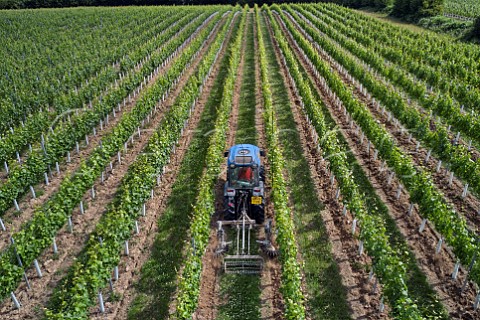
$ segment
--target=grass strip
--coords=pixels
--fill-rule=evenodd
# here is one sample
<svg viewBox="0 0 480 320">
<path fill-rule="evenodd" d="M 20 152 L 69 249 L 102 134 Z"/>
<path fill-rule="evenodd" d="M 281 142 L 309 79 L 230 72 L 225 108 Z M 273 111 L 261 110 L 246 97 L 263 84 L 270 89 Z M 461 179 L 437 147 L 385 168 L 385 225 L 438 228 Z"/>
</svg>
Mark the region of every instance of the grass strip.
<svg viewBox="0 0 480 320">
<path fill-rule="evenodd" d="M 228 50 L 220 63 L 220 70 L 212 88 L 199 124 L 185 156 L 181 164 L 179 174 L 172 188 L 172 192 L 168 200 L 166 210 L 158 221 L 158 230 L 150 258 L 142 267 L 140 281 L 136 284 L 137 295 L 131 305 L 128 314 L 128 319 L 164 319 L 168 317 L 169 305 L 177 286 L 176 279 L 184 259 L 184 250 L 188 236 L 191 217 L 190 213 L 197 197 L 200 178 L 202 174 L 209 142 L 204 136 L 214 129 L 214 124 L 218 116 L 217 108 L 222 98 L 222 86 L 227 75 L 227 65 L 230 54 Z M 238 26 L 238 20 L 234 24 L 234 33 Z"/>
<path fill-rule="evenodd" d="M 253 31 L 253 19 L 250 19 L 247 30 L 246 48 L 245 51 L 243 74 L 240 98 L 238 122 L 235 140 L 236 144 L 246 143 L 247 144 L 255 144 L 257 140 L 257 134 L 255 126 L 255 108 L 256 104 L 255 89 L 256 84 L 255 81 L 255 57 Z"/>
<path fill-rule="evenodd" d="M 303 260 L 303 265 L 308 293 L 306 303 L 309 316 L 313 319 L 346 319 L 350 318 L 349 306 L 346 300 L 346 290 L 342 284 L 338 267 L 332 255 L 332 250 L 325 225 L 319 217 L 319 212 L 325 208 L 319 201 L 315 189 L 314 183 L 311 177 L 308 164 L 304 156 L 298 131 L 291 128 L 296 128 L 296 124 L 292 113 L 288 95 L 278 62 L 275 58 L 275 53 L 270 36 L 262 18 L 261 22 L 263 35 L 266 40 L 265 45 L 269 70 L 269 78 L 271 85 L 274 109 L 280 132 L 280 140 L 282 144 L 288 178 L 288 186 L 294 209 L 294 218 L 296 230 L 296 236 Z"/>
<path fill-rule="evenodd" d="M 277 235 L 277 242 L 280 252 L 280 260 L 282 269 L 281 284 L 280 288 L 285 304 L 285 319 L 305 319 L 305 310 L 304 297 L 301 286 L 301 268 L 300 264 L 297 260 L 298 252 L 298 247 L 294 233 L 294 224 L 291 209 L 288 205 L 289 201 L 284 173 L 285 169 L 285 160 L 283 156 L 279 141 L 279 131 L 276 119 L 273 115 L 273 98 L 269 78 L 269 69 L 262 31 L 257 33 L 258 41 L 264 110 L 265 129 L 268 151 L 267 156 L 270 164 L 272 189 L 272 201 L 274 205 Z M 260 11 L 257 5 L 255 7 L 257 29 L 261 31 L 260 17 Z"/>
<path fill-rule="evenodd" d="M 217 320 L 252 320 L 261 318 L 261 303 L 260 299 L 261 291 L 261 284 L 259 275 L 241 274 L 222 274 L 220 281 L 220 289 L 221 301 L 225 301 L 219 306 Z M 247 21 L 246 44 L 244 58 L 243 74 L 240 98 L 238 123 L 235 140 L 235 144 L 251 144 L 255 145 L 257 141 L 257 134 L 255 124 L 255 108 L 256 104 L 255 93 L 255 61 L 253 25 L 254 21 L 251 14 Z M 253 237 L 252 242 L 252 252 L 255 253 L 258 248 Z M 236 246 L 234 242 L 230 248 L 231 252 Z M 235 242 L 235 238 L 233 234 L 229 238 Z"/>
<path fill-rule="evenodd" d="M 228 74 L 224 83 L 222 99 L 218 108 L 219 115 L 215 123 L 215 128 L 209 139 L 210 144 L 207 150 L 206 163 L 205 161 L 206 168 L 200 180 L 199 187 L 199 191 L 196 203 L 193 209 L 193 218 L 190 226 L 191 238 L 191 243 L 187 250 L 185 266 L 179 278 L 179 290 L 176 311 L 174 317 L 177 319 L 190 319 L 198 304 L 198 299 L 200 291 L 201 273 L 203 267 L 202 262 L 202 258 L 208 244 L 210 231 L 210 218 L 214 209 L 215 195 L 214 186 L 220 172 L 220 164 L 224 160 L 223 153 L 226 143 L 226 135 L 233 99 L 235 80 L 240 59 L 240 50 L 243 37 L 248 6 L 245 6 L 242 12 L 239 30 L 235 36 L 231 46 L 232 53 L 229 60 L 228 69 Z"/>
</svg>

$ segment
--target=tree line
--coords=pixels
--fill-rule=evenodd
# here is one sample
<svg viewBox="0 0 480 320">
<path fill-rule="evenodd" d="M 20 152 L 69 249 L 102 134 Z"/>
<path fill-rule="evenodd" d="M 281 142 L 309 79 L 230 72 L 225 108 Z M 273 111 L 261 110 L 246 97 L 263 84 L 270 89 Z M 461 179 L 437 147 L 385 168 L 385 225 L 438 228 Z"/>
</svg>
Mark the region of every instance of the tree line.
<svg viewBox="0 0 480 320">
<path fill-rule="evenodd" d="M 287 2 L 291 3 L 298 2 L 330 2 L 354 8 L 368 7 L 389 12 L 393 16 L 410 21 L 417 21 L 421 18 L 435 16 L 443 13 L 444 0 L 319 0 L 315 1 L 303 0 L 268 0 L 264 1 L 246 0 L 147 0 L 0 0 L 0 9 L 50 8 L 85 6 L 116 6 L 139 5 L 199 5 L 218 4 L 243 5 L 247 4 L 252 7 L 256 3 L 260 5 Z M 473 38 L 480 39 L 480 17 L 477 17 L 472 33 Z"/>
<path fill-rule="evenodd" d="M 44 8 L 63 7 L 90 6 L 115 6 L 138 5 L 191 5 L 214 4 L 238 4 L 242 5 L 247 4 L 253 7 L 254 2 L 260 5 L 264 3 L 268 4 L 286 2 L 319 2 L 319 1 L 298 0 L 288 1 L 278 1 L 272 0 L 268 1 L 240 0 L 235 1 L 231 0 L 0 0 L 0 9 Z M 427 16 L 432 16 L 441 13 L 444 0 L 319 0 L 322 2 L 331 2 L 355 8 L 364 7 L 372 7 L 381 10 L 391 7 L 393 16 L 409 18 L 419 18 Z"/>
<path fill-rule="evenodd" d="M 0 0 L 0 9 L 16 9 L 39 8 L 59 8 L 66 7 L 89 6 L 123 6 L 136 5 L 140 6 L 157 5 L 209 5 L 213 4 L 234 5 L 238 4 L 243 5 L 248 4 L 251 8 L 256 3 L 260 5 L 266 4 L 270 5 L 274 3 L 314 2 L 306 0 L 281 1 L 269 0 L 266 1 L 244 0 L 168 0 Z"/>
<path fill-rule="evenodd" d="M 44 8 L 86 6 L 115 6 L 138 5 L 191 5 L 214 4 L 238 4 L 242 5 L 247 4 L 251 6 L 255 3 L 260 5 L 264 3 L 268 4 L 286 2 L 331 2 L 355 8 L 364 7 L 373 7 L 378 9 L 393 8 L 392 14 L 399 17 L 414 16 L 428 16 L 440 13 L 442 9 L 444 0 L 330 0 L 310 1 L 306 0 L 298 1 L 277 1 L 273 0 L 267 1 L 241 0 L 236 1 L 228 0 L 0 0 L 0 9 Z"/>
</svg>

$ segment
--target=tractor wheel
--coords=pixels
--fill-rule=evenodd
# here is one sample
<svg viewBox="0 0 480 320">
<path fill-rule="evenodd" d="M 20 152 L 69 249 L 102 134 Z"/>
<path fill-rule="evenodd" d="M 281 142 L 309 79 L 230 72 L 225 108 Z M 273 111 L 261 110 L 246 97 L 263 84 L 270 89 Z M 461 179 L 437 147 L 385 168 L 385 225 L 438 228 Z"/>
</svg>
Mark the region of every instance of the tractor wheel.
<svg viewBox="0 0 480 320">
<path fill-rule="evenodd" d="M 225 220 L 234 220 L 237 218 L 235 212 L 235 203 L 230 201 L 228 197 L 225 197 L 224 204 L 225 204 L 224 217 Z"/>
<path fill-rule="evenodd" d="M 260 182 L 261 181 L 265 182 L 265 169 L 263 165 L 261 166 L 260 167 L 259 174 L 260 178 Z"/>
<path fill-rule="evenodd" d="M 253 210 L 255 222 L 258 224 L 263 224 L 265 220 L 265 217 L 264 204 L 260 204 L 262 205 L 255 205 Z"/>
</svg>

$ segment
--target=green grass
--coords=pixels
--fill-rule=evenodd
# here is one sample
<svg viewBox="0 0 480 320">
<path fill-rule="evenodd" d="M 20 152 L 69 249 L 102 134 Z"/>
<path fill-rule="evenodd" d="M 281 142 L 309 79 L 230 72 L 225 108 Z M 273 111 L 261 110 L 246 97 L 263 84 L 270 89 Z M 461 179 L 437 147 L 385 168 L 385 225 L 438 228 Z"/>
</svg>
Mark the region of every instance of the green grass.
<svg viewBox="0 0 480 320">
<path fill-rule="evenodd" d="M 464 21 L 442 16 L 436 16 L 424 18 L 419 20 L 418 25 L 430 30 L 440 33 L 448 34 L 454 37 L 460 38 L 465 37 L 470 33 L 473 26 L 473 21 Z"/>
<path fill-rule="evenodd" d="M 221 299 L 227 302 L 220 306 L 217 320 L 250 320 L 261 319 L 260 308 L 260 301 L 259 297 L 261 292 L 260 286 L 259 275 L 223 274 L 221 281 Z"/>
<path fill-rule="evenodd" d="M 264 36 L 267 55 L 270 81 L 279 128 L 282 132 L 280 138 L 283 148 L 288 176 L 288 182 L 290 194 L 294 208 L 294 217 L 297 239 L 304 262 L 304 270 L 308 292 L 307 305 L 308 314 L 313 319 L 350 319 L 350 312 L 346 297 L 346 289 L 342 285 L 338 267 L 332 255 L 332 251 L 327 232 L 320 215 L 324 207 L 317 197 L 314 183 L 310 175 L 309 166 L 304 156 L 299 135 L 295 130 L 296 126 L 290 106 L 289 99 L 279 66 L 276 60 L 270 36 L 262 18 L 262 31 Z"/>
<path fill-rule="evenodd" d="M 176 288 L 177 273 L 183 263 L 183 248 L 187 240 L 187 233 L 190 223 L 190 214 L 197 195 L 197 185 L 203 171 L 208 143 L 205 134 L 213 130 L 216 117 L 216 109 L 222 99 L 222 84 L 227 75 L 229 50 L 221 62 L 219 74 L 216 79 L 195 134 L 181 165 L 179 174 L 173 186 L 172 191 L 167 203 L 167 208 L 158 221 L 158 233 L 151 251 L 151 257 L 142 267 L 140 279 L 136 285 L 137 295 L 131 305 L 128 314 L 128 319 L 167 319 L 169 305 Z M 234 28 L 234 34 L 238 27 L 238 18 Z"/>
<path fill-rule="evenodd" d="M 391 16 L 390 17 L 388 13 L 384 13 L 366 10 L 356 10 L 356 12 L 358 12 L 367 16 L 375 18 L 384 22 L 386 22 L 399 27 L 418 33 L 433 32 L 424 28 L 411 23 L 406 22 L 397 18 Z"/>
<path fill-rule="evenodd" d="M 386 22 L 398 27 L 403 28 L 416 33 L 422 34 L 429 33 L 433 35 L 443 37 L 449 40 L 455 39 L 460 40 L 469 40 L 465 37 L 470 33 L 473 25 L 473 21 L 463 21 L 451 18 L 447 18 L 442 15 L 420 19 L 420 21 L 416 24 L 399 19 L 389 15 L 390 14 L 365 9 L 355 11 L 368 16 Z"/>
<path fill-rule="evenodd" d="M 217 320 L 252 320 L 261 318 L 260 310 L 261 306 L 260 296 L 261 294 L 261 284 L 260 275 L 222 274 L 220 279 L 221 295 L 220 305 L 218 309 Z M 249 13 L 248 25 L 246 37 L 246 43 L 240 99 L 238 123 L 235 139 L 235 144 L 247 143 L 256 145 L 257 141 L 257 134 L 255 126 L 255 106 L 256 102 L 255 95 L 255 71 L 254 38 L 253 29 L 254 17 L 252 13 Z M 234 254 L 236 232 L 229 230 L 227 238 L 233 241 L 229 254 Z M 251 253 L 255 255 L 258 250 L 258 245 L 254 242 L 256 238 L 252 233 L 252 241 Z"/>
</svg>

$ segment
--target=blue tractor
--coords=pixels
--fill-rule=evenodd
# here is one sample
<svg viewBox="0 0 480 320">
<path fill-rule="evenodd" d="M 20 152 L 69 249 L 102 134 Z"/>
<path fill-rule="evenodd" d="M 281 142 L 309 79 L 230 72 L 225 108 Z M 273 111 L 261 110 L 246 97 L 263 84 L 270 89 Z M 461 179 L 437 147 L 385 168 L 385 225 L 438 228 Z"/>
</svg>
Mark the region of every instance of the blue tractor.
<svg viewBox="0 0 480 320">
<path fill-rule="evenodd" d="M 266 155 L 256 146 L 249 144 L 240 144 L 232 147 L 224 155 L 228 157 L 227 166 L 227 177 L 224 189 L 224 199 L 225 207 L 223 220 L 217 220 L 217 230 L 218 246 L 215 254 L 223 256 L 224 272 L 229 273 L 256 274 L 261 273 L 264 263 L 264 257 L 258 254 L 253 244 L 258 243 L 261 249 L 268 257 L 273 258 L 279 254 L 272 244 L 272 220 L 265 221 L 265 199 L 264 195 L 265 171 L 260 158 Z M 228 234 L 232 237 L 231 241 L 227 241 Z M 234 237 L 232 233 L 237 233 Z M 252 237 L 257 240 L 252 241 Z"/>
<path fill-rule="evenodd" d="M 264 182 L 265 184 L 265 171 L 261 161 L 261 157 L 265 156 L 264 151 L 253 145 L 249 144 L 240 144 L 232 147 L 224 155 L 228 158 L 227 167 L 227 178 L 224 189 L 225 208 L 224 215 L 224 220 L 236 220 L 241 219 L 243 212 L 258 224 L 263 224 L 265 217 Z"/>
</svg>

